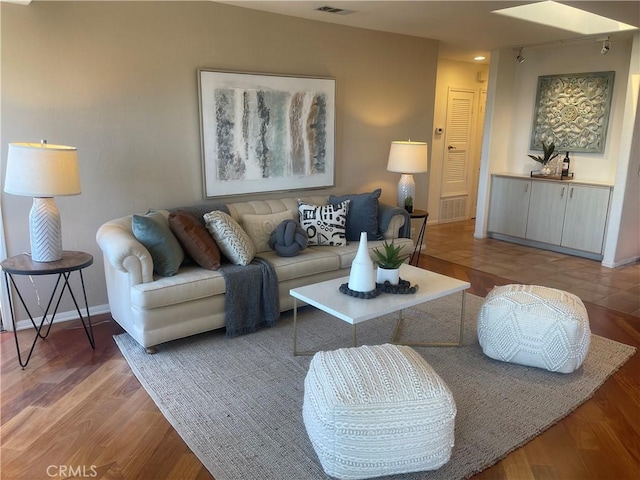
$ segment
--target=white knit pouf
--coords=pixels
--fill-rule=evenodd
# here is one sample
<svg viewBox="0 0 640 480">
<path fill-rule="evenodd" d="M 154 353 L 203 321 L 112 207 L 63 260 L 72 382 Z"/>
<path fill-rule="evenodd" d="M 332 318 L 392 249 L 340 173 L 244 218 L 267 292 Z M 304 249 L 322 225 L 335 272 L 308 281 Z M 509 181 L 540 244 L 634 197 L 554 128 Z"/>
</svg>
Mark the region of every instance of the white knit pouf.
<svg viewBox="0 0 640 480">
<path fill-rule="evenodd" d="M 507 285 L 494 288 L 487 296 L 478 316 L 477 327 L 478 339 L 484 353 L 493 359 L 546 369 L 554 372 L 569 373 L 579 368 L 587 355 L 591 337 L 588 315 L 583 302 L 575 295 L 559 290 L 540 286 L 522 285 Z"/>
<path fill-rule="evenodd" d="M 365 346 L 315 353 L 305 380 L 303 419 L 309 437 L 324 470 L 328 475 L 342 479 L 361 479 L 407 472 L 435 470 L 449 461 L 454 442 L 455 402 L 449 389 L 427 362 L 410 347 L 387 344 L 376 346 Z"/>
</svg>

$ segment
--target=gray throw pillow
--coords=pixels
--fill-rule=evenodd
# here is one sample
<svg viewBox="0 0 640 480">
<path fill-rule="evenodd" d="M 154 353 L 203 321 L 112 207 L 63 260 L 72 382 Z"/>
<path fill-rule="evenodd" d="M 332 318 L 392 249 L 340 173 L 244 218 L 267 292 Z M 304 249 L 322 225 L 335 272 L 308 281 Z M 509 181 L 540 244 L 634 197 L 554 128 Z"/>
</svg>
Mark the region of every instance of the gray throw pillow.
<svg viewBox="0 0 640 480">
<path fill-rule="evenodd" d="M 367 237 L 369 241 L 380 240 L 383 238 L 379 231 L 378 217 L 379 213 L 379 198 L 381 194 L 381 189 L 379 188 L 369 193 L 353 194 L 338 196 L 331 195 L 329 198 L 329 204 L 338 204 L 346 200 L 350 200 L 346 223 L 346 237 L 347 241 L 360 241 L 360 232 L 367 232 Z"/>
</svg>

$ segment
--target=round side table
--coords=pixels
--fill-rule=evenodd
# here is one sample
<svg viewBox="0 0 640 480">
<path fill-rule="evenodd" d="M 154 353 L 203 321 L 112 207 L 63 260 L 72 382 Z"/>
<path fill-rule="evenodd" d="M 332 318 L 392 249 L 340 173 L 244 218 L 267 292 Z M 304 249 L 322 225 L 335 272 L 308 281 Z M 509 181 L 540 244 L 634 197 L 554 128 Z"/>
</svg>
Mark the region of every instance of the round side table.
<svg viewBox="0 0 640 480">
<path fill-rule="evenodd" d="M 35 334 L 27 358 L 23 362 L 16 329 L 16 322 L 13 295 L 9 294 L 9 299 L 13 329 L 19 364 L 24 369 L 27 365 L 31 357 L 38 339 L 46 339 L 49 334 L 63 295 L 66 289 L 72 299 L 92 348 L 95 349 L 95 344 L 82 270 L 93 264 L 93 256 L 87 253 L 76 251 L 63 251 L 63 255 L 60 260 L 52 262 L 33 262 L 29 254 L 21 254 L 6 259 L 0 263 L 4 274 L 7 292 L 11 292 L 10 287 L 10 281 L 13 286 L 16 294 L 27 313 L 35 330 Z M 43 316 L 39 324 L 37 324 L 27 306 L 14 278 L 15 275 L 33 276 L 58 275 L 56 282 L 49 299 Z M 75 270 L 79 273 L 82 289 L 82 293 L 86 310 L 86 323 L 69 281 L 70 276 Z M 53 304 L 53 311 L 49 320 L 49 313 Z M 45 330 L 44 326 L 48 319 L 49 323 Z"/>
</svg>

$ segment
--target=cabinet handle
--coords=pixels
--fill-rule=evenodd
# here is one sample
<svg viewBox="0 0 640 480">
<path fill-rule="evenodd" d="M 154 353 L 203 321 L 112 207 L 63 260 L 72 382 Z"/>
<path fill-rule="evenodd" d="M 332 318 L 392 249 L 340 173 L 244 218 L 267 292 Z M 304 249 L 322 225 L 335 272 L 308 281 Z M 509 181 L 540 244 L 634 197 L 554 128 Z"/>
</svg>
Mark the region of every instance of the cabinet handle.
<svg viewBox="0 0 640 480">
<path fill-rule="evenodd" d="M 563 198 L 564 197 L 565 189 L 567 187 L 562 187 L 561 194 L 561 198 Z"/>
<path fill-rule="evenodd" d="M 527 182 L 525 185 L 525 193 L 527 193 L 529 188 L 529 184 Z"/>
<path fill-rule="evenodd" d="M 570 190 L 570 196 L 571 200 L 573 198 L 574 188 L 573 186 Z"/>
</svg>

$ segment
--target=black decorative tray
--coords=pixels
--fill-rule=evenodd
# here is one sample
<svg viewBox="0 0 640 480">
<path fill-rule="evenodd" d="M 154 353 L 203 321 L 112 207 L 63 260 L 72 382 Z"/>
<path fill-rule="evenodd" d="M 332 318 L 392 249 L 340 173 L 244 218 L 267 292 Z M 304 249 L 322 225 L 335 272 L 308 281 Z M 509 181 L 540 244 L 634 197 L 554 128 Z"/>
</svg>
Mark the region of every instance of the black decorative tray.
<svg viewBox="0 0 640 480">
<path fill-rule="evenodd" d="M 548 174 L 547 175 L 539 173 L 539 171 L 535 170 L 530 172 L 530 177 L 535 178 L 539 178 L 551 180 L 574 180 L 574 172 L 570 172 L 568 175 Z"/>
<path fill-rule="evenodd" d="M 340 284 L 339 291 L 344 294 L 358 298 L 367 299 L 375 298 L 383 293 L 400 294 L 413 294 L 418 290 L 419 286 L 417 285 L 411 286 L 409 281 L 400 279 L 398 285 L 392 285 L 387 280 L 384 284 L 376 283 L 376 288 L 368 292 L 360 292 L 349 289 L 348 283 Z"/>
</svg>

